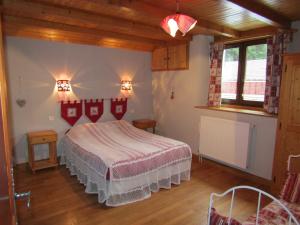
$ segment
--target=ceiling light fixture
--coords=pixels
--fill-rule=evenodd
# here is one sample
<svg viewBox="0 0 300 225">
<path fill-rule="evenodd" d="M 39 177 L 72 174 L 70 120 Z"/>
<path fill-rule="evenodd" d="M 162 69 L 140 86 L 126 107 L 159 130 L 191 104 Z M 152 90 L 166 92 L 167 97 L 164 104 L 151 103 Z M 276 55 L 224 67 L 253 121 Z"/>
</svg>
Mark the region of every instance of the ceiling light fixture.
<svg viewBox="0 0 300 225">
<path fill-rule="evenodd" d="M 176 33 L 179 29 L 182 32 L 183 36 L 189 31 L 194 28 L 197 22 L 195 19 L 187 15 L 179 13 L 179 0 L 176 0 L 176 5 L 177 7 L 176 14 L 170 15 L 164 18 L 160 24 L 163 29 L 169 34 L 173 37 L 177 36 L 176 35 Z"/>
</svg>

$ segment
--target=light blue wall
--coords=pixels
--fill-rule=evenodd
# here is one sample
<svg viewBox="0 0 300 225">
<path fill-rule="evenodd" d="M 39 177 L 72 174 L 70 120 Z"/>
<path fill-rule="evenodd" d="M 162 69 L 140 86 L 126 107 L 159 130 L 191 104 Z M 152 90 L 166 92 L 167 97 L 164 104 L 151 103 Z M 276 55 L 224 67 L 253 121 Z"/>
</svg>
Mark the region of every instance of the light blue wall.
<svg viewBox="0 0 300 225">
<path fill-rule="evenodd" d="M 15 156 L 18 163 L 27 161 L 27 150 L 26 133 L 30 131 L 34 131 L 46 129 L 55 129 L 61 137 L 70 126 L 60 117 L 60 107 L 55 90 L 55 79 L 64 74 L 71 78 L 72 89 L 75 96 L 80 99 L 101 98 L 108 98 L 120 96 L 120 81 L 123 76 L 128 76 L 132 78 L 133 84 L 133 94 L 128 101 L 128 110 L 124 118 L 129 121 L 133 119 L 153 116 L 152 103 L 151 53 L 83 45 L 44 41 L 30 39 L 10 37 L 6 39 L 6 56 L 12 114 L 12 121 Z M 100 121 L 110 120 L 114 119 L 110 112 L 110 101 L 105 101 L 104 113 Z M 47 151 L 45 151 L 46 146 L 38 146 L 36 155 L 38 159 L 47 157 Z M 22 109 L 15 103 L 18 98 L 24 99 L 28 102 Z M 88 121 L 86 117 L 82 116 L 79 123 Z M 55 120 L 49 120 L 50 115 Z"/>
<path fill-rule="evenodd" d="M 199 128 L 200 117 L 203 115 L 251 123 L 256 126 L 253 138 L 252 139 L 249 160 L 249 168 L 245 171 L 267 179 L 271 179 L 272 167 L 274 151 L 276 125 L 277 119 L 229 112 L 225 112 L 199 109 L 195 109 L 194 106 L 207 104 L 209 74 L 209 43 L 214 40 L 211 37 L 198 35 L 194 37 L 190 45 L 190 66 L 189 70 L 179 71 L 157 72 L 152 72 L 153 80 L 153 89 L 154 115 L 159 124 L 158 131 L 162 134 L 166 136 L 184 141 L 190 145 L 194 154 L 198 154 L 199 140 L 200 135 Z M 175 99 L 171 101 L 170 96 L 172 89 L 175 93 Z M 215 137 L 211 137 L 213 142 Z"/>
</svg>

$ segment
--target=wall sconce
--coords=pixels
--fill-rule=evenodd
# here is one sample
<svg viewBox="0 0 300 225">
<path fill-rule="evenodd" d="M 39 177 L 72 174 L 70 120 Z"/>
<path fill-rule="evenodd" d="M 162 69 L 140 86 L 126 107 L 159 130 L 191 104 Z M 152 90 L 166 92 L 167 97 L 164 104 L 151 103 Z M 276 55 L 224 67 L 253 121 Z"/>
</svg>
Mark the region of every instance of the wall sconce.
<svg viewBox="0 0 300 225">
<path fill-rule="evenodd" d="M 132 89 L 132 81 L 124 80 L 122 80 L 121 83 L 121 90 L 126 91 L 131 91 Z"/>
<path fill-rule="evenodd" d="M 70 82 L 69 80 L 57 80 L 57 84 L 58 92 L 63 92 L 70 91 L 70 85 L 71 87 Z"/>
</svg>

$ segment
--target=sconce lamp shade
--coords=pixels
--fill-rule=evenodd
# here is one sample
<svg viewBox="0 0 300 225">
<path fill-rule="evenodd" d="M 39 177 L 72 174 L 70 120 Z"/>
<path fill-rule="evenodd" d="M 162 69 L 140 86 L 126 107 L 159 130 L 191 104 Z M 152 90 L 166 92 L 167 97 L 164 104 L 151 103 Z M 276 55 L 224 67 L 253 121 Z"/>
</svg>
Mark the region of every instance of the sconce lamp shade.
<svg viewBox="0 0 300 225">
<path fill-rule="evenodd" d="M 57 80 L 57 87 L 59 92 L 63 92 L 70 91 L 70 81 L 68 80 Z"/>
<path fill-rule="evenodd" d="M 194 28 L 197 22 L 198 21 L 189 16 L 184 14 L 176 13 L 177 14 L 170 15 L 164 18 L 162 22 L 161 23 L 161 27 L 169 34 L 173 37 L 177 36 L 176 35 L 176 33 L 179 29 L 182 32 L 183 36 L 189 31 Z"/>
<path fill-rule="evenodd" d="M 122 80 L 121 83 L 121 90 L 128 91 L 132 90 L 132 81 L 124 80 Z"/>
</svg>

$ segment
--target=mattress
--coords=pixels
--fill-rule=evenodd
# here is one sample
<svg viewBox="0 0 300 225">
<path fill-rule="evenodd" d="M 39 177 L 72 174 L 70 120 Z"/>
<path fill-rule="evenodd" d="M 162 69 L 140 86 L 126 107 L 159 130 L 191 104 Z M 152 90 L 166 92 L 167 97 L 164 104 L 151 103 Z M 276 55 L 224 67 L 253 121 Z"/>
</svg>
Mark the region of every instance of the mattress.
<svg viewBox="0 0 300 225">
<path fill-rule="evenodd" d="M 65 164 L 70 170 L 72 175 L 77 175 L 80 182 L 86 185 L 86 193 L 98 193 L 98 201 L 110 206 L 117 206 L 144 199 L 150 197 L 152 191 L 157 191 L 161 188 L 171 188 L 171 184 L 180 184 L 181 180 L 190 180 L 191 160 L 192 156 L 190 147 L 186 144 L 182 142 L 150 133 L 136 128 L 124 120 L 99 123 L 88 123 L 75 126 L 63 137 L 59 145 L 61 152 L 61 164 Z"/>
</svg>

